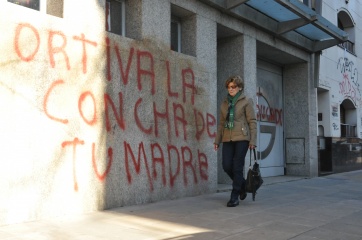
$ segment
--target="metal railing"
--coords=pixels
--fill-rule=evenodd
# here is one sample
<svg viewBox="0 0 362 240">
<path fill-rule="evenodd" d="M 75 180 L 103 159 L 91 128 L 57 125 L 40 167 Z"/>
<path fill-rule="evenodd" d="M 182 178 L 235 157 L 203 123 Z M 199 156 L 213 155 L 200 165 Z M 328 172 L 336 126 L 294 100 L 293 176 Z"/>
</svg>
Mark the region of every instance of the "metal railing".
<svg viewBox="0 0 362 240">
<path fill-rule="evenodd" d="M 354 43 L 350 41 L 345 41 L 347 42 L 344 42 L 337 45 L 341 47 L 341 48 L 345 49 L 349 52 L 353 54 L 355 53 L 354 50 Z"/>
<path fill-rule="evenodd" d="M 356 126 L 354 125 L 345 124 L 341 124 L 341 137 L 357 137 L 356 130 Z"/>
</svg>

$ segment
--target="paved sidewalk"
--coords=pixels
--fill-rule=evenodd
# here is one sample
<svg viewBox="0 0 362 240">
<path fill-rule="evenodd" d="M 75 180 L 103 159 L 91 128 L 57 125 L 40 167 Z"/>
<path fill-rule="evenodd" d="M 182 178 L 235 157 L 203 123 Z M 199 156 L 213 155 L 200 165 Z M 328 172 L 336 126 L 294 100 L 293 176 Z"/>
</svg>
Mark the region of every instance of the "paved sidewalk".
<svg viewBox="0 0 362 240">
<path fill-rule="evenodd" d="M 235 208 L 227 208 L 226 204 L 230 193 L 227 189 L 218 193 L 155 203 L 114 209 L 73 217 L 10 225 L 0 227 L 0 239 L 13 240 L 80 240 L 170 240 L 191 239 L 260 240 L 280 240 L 287 239 L 300 240 L 325 239 L 362 240 L 362 170 L 309 179 L 289 176 L 265 178 L 265 183 L 258 192 L 254 203 L 250 195 Z"/>
</svg>

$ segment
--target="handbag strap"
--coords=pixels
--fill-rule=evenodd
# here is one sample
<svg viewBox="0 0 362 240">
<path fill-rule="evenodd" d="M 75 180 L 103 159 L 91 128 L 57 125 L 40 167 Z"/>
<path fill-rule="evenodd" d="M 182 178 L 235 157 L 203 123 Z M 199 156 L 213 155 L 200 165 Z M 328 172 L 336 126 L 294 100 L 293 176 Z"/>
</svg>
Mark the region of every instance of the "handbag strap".
<svg viewBox="0 0 362 240">
<path fill-rule="evenodd" d="M 253 150 L 252 148 L 254 156 L 254 161 L 257 162 L 256 153 L 255 147 Z M 250 158 L 249 167 L 251 167 L 252 153 L 251 149 L 250 151 L 249 149 L 250 154 Z"/>
</svg>

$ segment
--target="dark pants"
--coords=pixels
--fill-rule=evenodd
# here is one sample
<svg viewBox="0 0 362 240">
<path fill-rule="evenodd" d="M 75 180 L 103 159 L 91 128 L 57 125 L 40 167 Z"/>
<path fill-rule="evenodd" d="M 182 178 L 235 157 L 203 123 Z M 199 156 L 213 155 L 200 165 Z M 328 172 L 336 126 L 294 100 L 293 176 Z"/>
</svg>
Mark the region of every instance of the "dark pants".
<svg viewBox="0 0 362 240">
<path fill-rule="evenodd" d="M 249 142 L 247 141 L 238 141 L 234 142 L 223 142 L 222 157 L 222 163 L 223 169 L 233 181 L 232 186 L 233 189 L 231 194 L 231 198 L 238 198 L 238 196 L 242 190 L 245 191 L 245 183 L 246 183 L 243 172 L 244 169 L 245 157 L 248 150 Z"/>
</svg>

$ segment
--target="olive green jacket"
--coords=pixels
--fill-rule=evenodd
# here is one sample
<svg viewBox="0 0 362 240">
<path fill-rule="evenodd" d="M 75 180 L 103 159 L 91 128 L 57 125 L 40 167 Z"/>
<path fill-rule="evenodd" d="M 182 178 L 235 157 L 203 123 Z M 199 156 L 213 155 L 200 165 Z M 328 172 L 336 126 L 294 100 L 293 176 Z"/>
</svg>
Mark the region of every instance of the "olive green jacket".
<svg viewBox="0 0 362 240">
<path fill-rule="evenodd" d="M 214 143 L 218 145 L 222 142 L 237 141 L 242 141 L 244 140 L 249 141 L 249 145 L 253 145 L 256 146 L 257 138 L 257 124 L 256 117 L 254 109 L 254 105 L 252 99 L 248 98 L 242 93 L 238 98 L 235 104 L 234 109 L 234 125 L 233 129 L 225 128 L 225 123 L 228 111 L 228 101 L 226 97 L 222 103 L 220 109 L 220 120 L 217 129 L 217 134 Z"/>
</svg>

